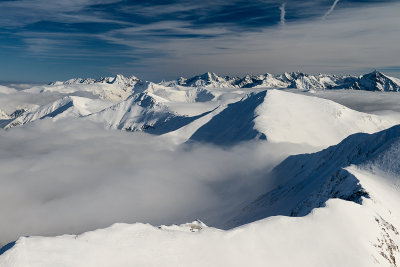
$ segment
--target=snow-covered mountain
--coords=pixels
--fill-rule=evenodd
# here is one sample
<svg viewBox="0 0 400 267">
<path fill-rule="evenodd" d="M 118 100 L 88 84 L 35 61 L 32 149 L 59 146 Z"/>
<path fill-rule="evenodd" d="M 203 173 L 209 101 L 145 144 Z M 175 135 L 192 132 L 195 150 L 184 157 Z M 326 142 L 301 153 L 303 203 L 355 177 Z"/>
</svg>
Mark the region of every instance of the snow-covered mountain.
<svg viewBox="0 0 400 267">
<path fill-rule="evenodd" d="M 42 93 L 59 93 L 63 94 L 86 93 L 104 100 L 116 101 L 116 102 L 124 100 L 132 94 L 141 92 L 147 88 L 149 83 L 141 80 L 134 76 L 129 77 L 125 77 L 122 75 L 117 75 L 114 77 L 101 78 L 96 80 L 90 78 L 86 79 L 79 78 L 75 79 L 71 79 L 63 82 L 57 81 L 47 85 L 37 86 L 24 90 L 24 92 L 35 94 Z"/>
<path fill-rule="evenodd" d="M 3 128 L 7 129 L 13 127 L 18 126 L 41 119 L 49 118 L 58 119 L 62 118 L 71 117 L 78 118 L 76 117 L 86 116 L 93 113 L 98 112 L 111 105 L 112 103 L 105 101 L 97 99 L 91 99 L 82 97 L 72 96 L 66 96 L 61 99 L 45 105 L 27 111 L 23 110 L 17 110 L 12 114 L 11 114 L 8 122 Z"/>
<path fill-rule="evenodd" d="M 165 104 L 166 100 L 149 93 L 143 93 L 131 96 L 128 99 L 101 111 L 90 115 L 85 118 L 92 121 L 102 123 L 108 128 L 130 131 L 142 131 L 158 135 L 173 131 L 182 127 L 190 123 L 205 114 L 191 117 L 179 114 L 173 111 Z"/>
<path fill-rule="evenodd" d="M 357 79 L 352 88 L 356 89 L 372 91 L 394 91 L 398 92 L 400 89 L 400 79 L 388 76 L 378 71 L 374 71 L 374 72 L 363 75 Z"/>
<path fill-rule="evenodd" d="M 189 78 L 180 78 L 176 80 L 158 83 L 143 81 L 134 76 L 126 77 L 122 75 L 97 79 L 87 78 L 76 78 L 61 82 L 62 81 L 53 82 L 46 86 L 38 86 L 25 90 L 28 92 L 40 92 L 55 91 L 69 93 L 81 90 L 88 91 L 107 99 L 116 100 L 121 100 L 126 99 L 128 93 L 139 93 L 145 90 L 152 91 L 168 91 L 168 94 L 175 94 L 171 89 L 172 88 L 176 91 L 186 91 L 186 87 L 197 88 L 211 88 L 215 89 L 220 88 L 288 88 L 305 90 L 330 89 L 348 89 L 372 91 L 400 91 L 400 79 L 388 76 L 376 70 L 360 76 L 341 76 L 325 74 L 312 75 L 299 72 L 285 73 L 278 75 L 269 74 L 255 75 L 248 74 L 242 78 L 238 77 L 220 76 L 214 73 L 209 72 Z"/>
<path fill-rule="evenodd" d="M 366 134 L 360 133 L 349 136 L 339 144 L 313 154 L 303 154 L 289 157 L 273 170 L 273 176 L 277 183 L 276 188 L 265 193 L 243 208 L 238 216 L 228 222 L 230 226 L 240 225 L 274 215 L 297 216 L 305 216 L 315 208 L 324 206 L 328 199 L 337 198 L 362 204 L 364 198 L 374 198 L 356 174 L 351 171 L 361 168 L 371 172 L 379 171 L 400 178 L 400 170 L 398 162 L 400 156 L 399 152 L 400 144 L 400 124 L 386 130 L 373 134 Z"/>
<path fill-rule="evenodd" d="M 114 77 L 108 77 L 96 79 L 88 78 L 85 79 L 81 78 L 76 78 L 70 79 L 66 81 L 58 81 L 50 83 L 49 85 L 57 85 L 88 84 L 109 84 L 120 85 L 133 86 L 137 84 L 139 82 L 141 82 L 141 80 L 135 76 L 125 77 L 119 74 Z"/>
<path fill-rule="evenodd" d="M 224 88 L 231 87 L 237 82 L 238 78 L 231 78 L 227 76 L 223 77 L 221 77 L 214 73 L 208 72 L 201 75 L 199 75 L 195 76 L 188 79 L 181 77 L 175 81 L 165 82 L 163 82 L 164 85 L 171 86 L 180 85 L 178 86 L 193 87 L 215 87 Z"/>
<path fill-rule="evenodd" d="M 28 123 L 39 119 L 52 118 L 56 120 L 62 118 L 81 118 L 103 124 L 107 128 L 131 131 L 141 131 L 158 135 L 166 134 L 182 141 L 202 142 L 225 146 L 235 145 L 244 141 L 263 139 L 273 143 L 282 142 L 305 144 L 318 147 L 324 147 L 338 143 L 344 138 L 351 134 L 358 132 L 365 132 L 370 133 L 385 129 L 396 124 L 398 120 L 378 116 L 355 111 L 332 101 L 316 97 L 303 95 L 277 90 L 265 90 L 257 93 L 252 93 L 233 103 L 212 105 L 204 111 L 190 116 L 176 112 L 171 105 L 171 101 L 148 92 L 133 94 L 125 100 L 116 104 L 106 101 L 74 96 L 68 96 L 48 104 L 20 114 L 13 119 L 4 120 L 6 129 Z"/>
<path fill-rule="evenodd" d="M 351 134 L 359 132 L 365 132 L 372 133 L 393 126 L 396 122 L 389 119 L 385 119 L 378 116 L 355 111 L 332 101 L 311 96 L 307 96 L 276 90 L 270 90 L 250 94 L 240 101 L 230 104 L 222 111 L 201 127 L 190 137 L 190 141 L 209 142 L 219 145 L 231 145 L 243 141 L 258 139 L 265 139 L 271 142 L 279 142 L 300 143 L 323 147 L 335 144 Z"/>
</svg>

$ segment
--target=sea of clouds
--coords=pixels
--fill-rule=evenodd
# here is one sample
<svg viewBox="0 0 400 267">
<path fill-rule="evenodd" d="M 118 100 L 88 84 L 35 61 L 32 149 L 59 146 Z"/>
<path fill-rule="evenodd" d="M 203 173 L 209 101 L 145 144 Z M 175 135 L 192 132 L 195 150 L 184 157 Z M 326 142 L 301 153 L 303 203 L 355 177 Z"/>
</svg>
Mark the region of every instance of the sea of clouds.
<svg viewBox="0 0 400 267">
<path fill-rule="evenodd" d="M 144 222 L 156 225 L 188 222 L 195 219 L 200 219 L 213 226 L 223 227 L 224 223 L 244 201 L 252 200 L 273 186 L 268 176 L 271 169 L 288 155 L 313 150 L 310 147 L 286 144 L 270 144 L 266 142 L 250 142 L 230 148 L 221 148 L 204 144 L 174 145 L 166 139 L 142 133 L 133 133 L 114 130 L 105 130 L 103 126 L 85 121 L 66 119 L 54 122 L 50 118 L 8 130 L 0 130 L 0 168 L 2 172 L 0 179 L 0 244 L 4 244 L 25 235 L 56 235 L 68 233 L 75 234 L 107 226 L 117 222 Z"/>
</svg>

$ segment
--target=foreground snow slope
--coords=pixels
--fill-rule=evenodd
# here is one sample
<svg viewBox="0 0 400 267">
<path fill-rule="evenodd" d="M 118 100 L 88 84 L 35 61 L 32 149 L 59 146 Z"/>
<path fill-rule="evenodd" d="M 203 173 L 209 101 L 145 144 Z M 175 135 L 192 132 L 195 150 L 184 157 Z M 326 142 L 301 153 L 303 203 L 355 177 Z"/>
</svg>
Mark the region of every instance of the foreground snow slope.
<svg viewBox="0 0 400 267">
<path fill-rule="evenodd" d="M 20 238 L 13 248 L 0 257 L 0 265 L 20 267 L 31 266 L 51 267 L 56 266 L 213 266 L 247 266 L 250 262 L 252 266 L 296 266 L 390 266 L 385 258 L 380 255 L 374 244 L 379 244 L 378 238 L 382 231 L 381 226 L 383 222 L 371 209 L 337 200 L 331 200 L 326 208 L 317 210 L 312 214 L 303 218 L 275 217 L 228 231 L 222 231 L 212 228 L 206 228 L 194 233 L 177 230 L 165 230 L 142 224 L 127 225 L 123 224 L 116 224 L 109 228 L 86 233 L 78 236 L 38 237 Z M 396 234 L 389 230 L 391 236 Z"/>
<path fill-rule="evenodd" d="M 396 227 L 375 211 L 373 200 L 361 205 L 341 200 L 330 200 L 325 208 L 316 209 L 313 213 L 305 217 L 272 217 L 227 231 L 191 224 L 168 228 L 164 227 L 159 228 L 143 224 L 116 224 L 108 228 L 77 235 L 67 235 L 56 237 L 21 237 L 12 248 L 0 256 L 0 266 L 42 266 L 177 266 L 245 266 L 249 264 L 256 266 L 392 266 L 400 257 L 397 245 L 400 241 Z"/>
</svg>

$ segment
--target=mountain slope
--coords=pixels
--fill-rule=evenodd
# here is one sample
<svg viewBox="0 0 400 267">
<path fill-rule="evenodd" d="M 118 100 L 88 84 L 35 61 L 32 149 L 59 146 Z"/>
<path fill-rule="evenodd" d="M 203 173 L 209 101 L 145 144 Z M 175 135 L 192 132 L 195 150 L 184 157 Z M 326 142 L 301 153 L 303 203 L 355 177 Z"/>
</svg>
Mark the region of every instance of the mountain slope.
<svg viewBox="0 0 400 267">
<path fill-rule="evenodd" d="M 167 106 L 162 103 L 167 100 L 165 100 L 148 93 L 141 93 L 143 94 L 132 95 L 128 99 L 101 111 L 87 116 L 86 119 L 104 124 L 109 128 L 130 131 L 142 131 L 158 135 L 173 131 L 180 128 L 205 115 L 209 112 L 192 117 L 180 115 L 170 110 Z"/>
<path fill-rule="evenodd" d="M 289 157 L 273 170 L 272 175 L 276 184 L 276 188 L 262 195 L 241 210 L 240 214 L 228 222 L 227 226 L 236 226 L 274 215 L 303 216 L 309 213 L 312 209 L 324 206 L 328 199 L 335 198 L 361 203 L 363 197 L 370 198 L 369 192 L 364 187 L 360 179 L 346 168 L 350 166 L 357 166 L 365 168 L 377 168 L 400 178 L 400 171 L 398 167 L 400 140 L 400 124 L 389 129 L 373 134 L 355 134 L 350 136 L 337 145 L 316 153 L 299 155 Z"/>
<path fill-rule="evenodd" d="M 56 82 L 41 86 L 35 86 L 29 89 L 23 90 L 26 92 L 35 94 L 44 93 L 53 93 L 70 94 L 78 92 L 85 92 L 97 96 L 101 99 L 114 101 L 118 102 L 124 100 L 134 93 L 139 93 L 148 88 L 149 82 L 144 82 L 133 76 L 129 77 L 125 77 L 121 75 L 118 75 L 114 77 L 101 78 L 97 80 L 91 79 L 84 79 L 80 78 L 68 80 L 64 82 Z"/>
<path fill-rule="evenodd" d="M 232 85 L 236 82 L 238 78 L 234 77 L 235 78 L 231 78 L 227 76 L 225 77 L 221 77 L 214 73 L 213 73 L 208 72 L 201 75 L 199 75 L 195 76 L 188 79 L 182 77 L 175 81 L 174 81 L 169 82 L 170 87 L 171 86 L 177 85 L 189 87 L 214 87 L 221 88 L 232 87 Z"/>
<path fill-rule="evenodd" d="M 392 126 L 396 122 L 376 116 L 355 111 L 329 100 L 309 96 L 305 96 L 277 90 L 270 90 L 257 93 L 253 93 L 236 103 L 232 103 L 225 109 L 200 128 L 190 137 L 190 141 L 209 142 L 220 145 L 232 145 L 242 141 L 257 139 L 266 139 L 271 142 L 305 143 L 314 146 L 329 146 L 337 143 L 349 135 L 358 132 L 375 132 Z"/>
<path fill-rule="evenodd" d="M 163 83 L 157 84 L 153 83 L 149 83 L 145 90 L 142 91 L 153 95 L 158 96 L 166 100 L 174 102 L 181 102 L 188 103 L 203 102 L 212 101 L 222 93 L 217 90 L 211 90 L 201 87 L 189 87 L 176 84 L 172 85 Z"/>
<path fill-rule="evenodd" d="M 106 101 L 96 100 L 81 97 L 73 96 L 67 96 L 46 105 L 41 106 L 29 111 L 23 111 L 17 115 L 4 126 L 6 129 L 17 126 L 32 122 L 36 120 L 48 118 L 52 118 L 56 119 L 68 117 L 78 117 L 85 116 L 92 113 L 97 112 L 111 105 L 111 103 Z"/>
<path fill-rule="evenodd" d="M 365 90 L 372 91 L 396 91 L 396 92 L 400 91 L 400 80 L 386 75 L 380 72 L 376 71 L 374 71 L 374 72 L 363 75 L 360 77 L 354 86 L 355 89 Z M 360 88 L 355 88 L 358 86 Z"/>
</svg>

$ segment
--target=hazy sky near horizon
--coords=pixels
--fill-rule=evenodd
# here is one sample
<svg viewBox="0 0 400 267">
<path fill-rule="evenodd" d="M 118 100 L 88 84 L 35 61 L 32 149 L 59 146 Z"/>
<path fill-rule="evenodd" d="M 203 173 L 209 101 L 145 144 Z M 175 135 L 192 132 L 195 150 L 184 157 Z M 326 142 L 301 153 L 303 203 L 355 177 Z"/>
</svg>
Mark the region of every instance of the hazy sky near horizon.
<svg viewBox="0 0 400 267">
<path fill-rule="evenodd" d="M 120 73 L 154 81 L 192 75 L 212 71 L 222 75 L 242 75 L 248 73 L 280 73 L 286 71 L 299 71 L 314 73 L 360 74 L 376 69 L 400 77 L 400 26 L 400 1 L 378 0 L 310 0 L 300 1 L 290 0 L 224 1 L 220 0 L 190 1 L 185 0 L 163 1 L 91 0 L 61 0 L 57 1 L 37 0 L 0 1 L 0 81 L 31 82 L 47 82 L 75 77 L 95 77 L 113 75 Z"/>
</svg>

